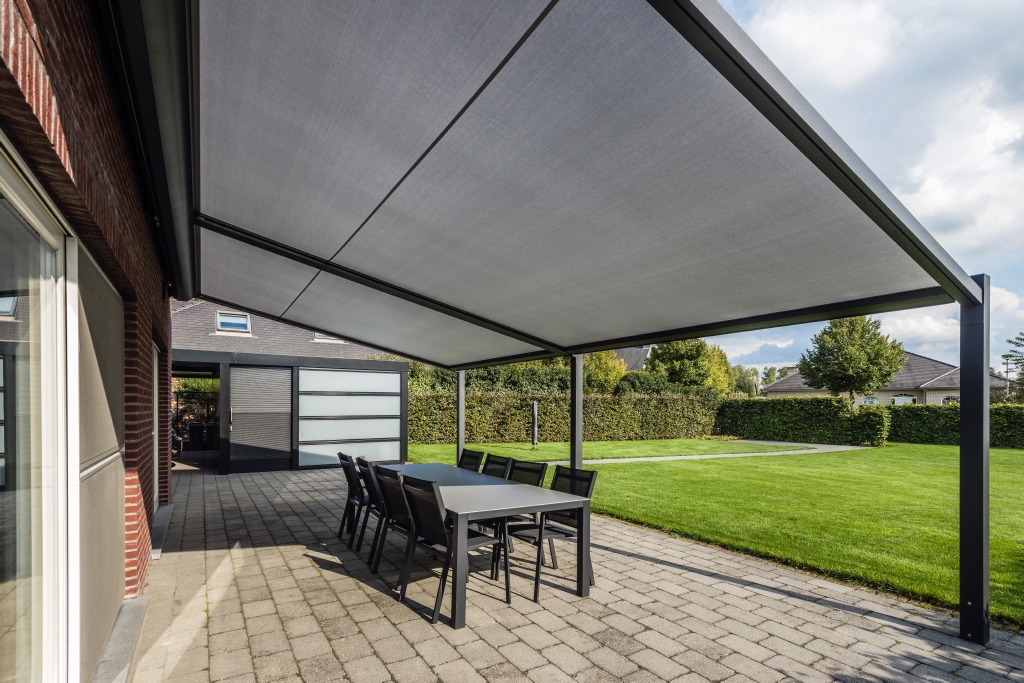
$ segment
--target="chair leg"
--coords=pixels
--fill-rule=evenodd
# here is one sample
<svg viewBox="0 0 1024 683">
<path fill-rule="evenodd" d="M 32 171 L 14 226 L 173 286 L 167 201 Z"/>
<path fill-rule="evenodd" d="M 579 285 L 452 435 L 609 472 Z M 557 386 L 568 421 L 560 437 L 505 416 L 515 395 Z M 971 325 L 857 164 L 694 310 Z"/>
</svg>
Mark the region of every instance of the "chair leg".
<svg viewBox="0 0 1024 683">
<path fill-rule="evenodd" d="M 366 530 L 373 508 L 368 505 L 366 511 L 360 530 L 355 549 L 358 552 L 362 547 Z"/>
<path fill-rule="evenodd" d="M 536 565 L 535 571 L 534 602 L 539 604 L 539 598 L 541 571 L 543 560 L 543 541 L 544 515 L 542 514 L 540 518 L 540 522 L 538 529 L 537 545 L 538 549 Z"/>
<path fill-rule="evenodd" d="M 372 560 L 371 574 L 378 574 L 379 566 L 381 560 L 387 534 L 390 528 L 392 523 L 390 519 L 386 519 L 383 523 L 384 527 L 376 549 L 376 557 Z"/>
<path fill-rule="evenodd" d="M 403 602 L 405 595 L 413 557 L 415 545 L 415 533 L 414 529 L 409 529 L 408 538 L 406 549 L 405 558 L 400 578 L 399 595 L 399 602 Z"/>
<path fill-rule="evenodd" d="M 376 554 L 377 545 L 383 528 L 386 523 L 386 519 L 383 513 L 378 515 L 378 520 L 373 537 L 370 549 L 368 561 L 371 565 Z"/>
<path fill-rule="evenodd" d="M 553 570 L 554 569 L 558 569 L 557 557 L 556 556 L 555 547 L 553 541 L 553 537 L 548 537 L 548 546 L 550 550 L 551 560 Z"/>
<path fill-rule="evenodd" d="M 339 539 L 343 539 L 343 537 L 347 524 L 351 510 L 353 506 L 353 502 L 349 500 L 346 503 L 343 513 L 341 524 L 337 536 Z"/>
<path fill-rule="evenodd" d="M 359 521 L 365 505 L 361 503 L 357 503 L 355 507 L 354 515 L 350 529 L 350 537 L 346 547 L 352 549 L 359 526 Z"/>
<path fill-rule="evenodd" d="M 502 545 L 501 550 L 504 555 L 505 588 L 506 596 L 506 603 L 511 604 L 510 570 L 509 565 L 509 554 L 510 538 L 508 531 L 507 520 L 502 520 Z"/>
<path fill-rule="evenodd" d="M 453 546 L 450 546 L 446 555 L 444 562 L 437 593 L 431 623 L 435 624 L 438 622 L 449 570 L 452 557 Z"/>
</svg>

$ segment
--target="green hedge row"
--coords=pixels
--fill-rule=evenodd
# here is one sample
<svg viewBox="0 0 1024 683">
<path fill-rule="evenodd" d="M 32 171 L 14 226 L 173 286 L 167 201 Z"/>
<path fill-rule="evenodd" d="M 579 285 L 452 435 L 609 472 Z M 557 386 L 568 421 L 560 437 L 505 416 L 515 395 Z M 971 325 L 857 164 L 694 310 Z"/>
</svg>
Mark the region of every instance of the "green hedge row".
<svg viewBox="0 0 1024 683">
<path fill-rule="evenodd" d="M 893 441 L 916 443 L 947 444 L 954 445 L 959 444 L 959 405 L 928 405 L 907 404 L 886 406 L 891 416 L 889 439 Z M 996 404 L 990 408 L 990 443 L 991 447 L 1024 448 L 1024 405 L 1012 404 Z"/>
<path fill-rule="evenodd" d="M 884 408 L 867 406 L 854 410 L 847 399 L 836 397 L 814 397 L 810 398 L 789 398 L 758 400 L 742 399 L 729 399 L 720 403 L 714 429 L 715 433 L 753 439 L 815 443 L 881 446 L 885 444 L 889 428 L 889 414 Z"/>
<path fill-rule="evenodd" d="M 717 402 L 692 397 L 600 396 L 586 396 L 583 403 L 584 439 L 589 441 L 699 438 L 711 435 L 716 415 Z M 507 396 L 483 394 L 471 394 L 466 397 L 466 438 L 469 443 L 527 442 L 531 440 L 531 402 L 538 400 L 538 439 L 544 442 L 564 442 L 569 440 L 569 398 L 565 396 Z M 452 394 L 415 394 L 409 396 L 408 434 L 410 443 L 438 444 L 456 442 L 456 399 Z"/>
</svg>

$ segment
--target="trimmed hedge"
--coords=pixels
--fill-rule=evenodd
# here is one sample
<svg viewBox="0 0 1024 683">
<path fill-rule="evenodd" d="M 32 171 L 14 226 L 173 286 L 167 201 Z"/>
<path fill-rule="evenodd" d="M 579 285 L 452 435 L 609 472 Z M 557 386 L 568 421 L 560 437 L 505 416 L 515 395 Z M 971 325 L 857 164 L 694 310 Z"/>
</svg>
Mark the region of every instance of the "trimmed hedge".
<svg viewBox="0 0 1024 683">
<path fill-rule="evenodd" d="M 814 443 L 881 446 L 885 444 L 889 428 L 889 413 L 881 407 L 865 406 L 855 411 L 847 399 L 838 397 L 759 399 L 729 399 L 720 403 L 714 429 L 715 433 L 754 439 Z"/>
<path fill-rule="evenodd" d="M 710 435 L 715 421 L 717 402 L 691 397 L 606 396 L 585 396 L 583 405 L 584 439 L 588 441 L 700 438 Z M 538 400 L 538 439 L 545 442 L 564 442 L 569 440 L 569 398 L 565 396 L 514 396 L 483 394 L 468 394 L 466 398 L 466 438 L 469 443 L 527 442 L 531 440 L 531 402 Z M 456 400 L 453 394 L 414 394 L 409 396 L 409 412 L 408 433 L 410 443 L 437 444 L 454 443 L 456 438 Z"/>
<path fill-rule="evenodd" d="M 959 441 L 959 405 L 930 405 L 906 404 L 885 407 L 891 416 L 890 440 L 902 442 L 958 445 Z M 996 404 L 990 408 L 990 443 L 991 447 L 1024 448 L 1024 405 L 1010 404 Z"/>
</svg>

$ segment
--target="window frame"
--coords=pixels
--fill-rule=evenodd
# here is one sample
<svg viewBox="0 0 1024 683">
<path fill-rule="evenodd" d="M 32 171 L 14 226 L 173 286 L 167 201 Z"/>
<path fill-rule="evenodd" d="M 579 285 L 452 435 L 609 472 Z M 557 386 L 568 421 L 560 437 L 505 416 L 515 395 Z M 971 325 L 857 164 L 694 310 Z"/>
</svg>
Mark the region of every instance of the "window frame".
<svg viewBox="0 0 1024 683">
<path fill-rule="evenodd" d="M 240 334 L 252 334 L 252 327 L 251 316 L 249 313 L 234 311 L 227 311 L 217 310 L 216 315 L 216 331 Z M 244 317 L 245 321 L 246 329 L 242 330 L 223 327 L 221 316 L 229 316 L 239 318 Z"/>
</svg>

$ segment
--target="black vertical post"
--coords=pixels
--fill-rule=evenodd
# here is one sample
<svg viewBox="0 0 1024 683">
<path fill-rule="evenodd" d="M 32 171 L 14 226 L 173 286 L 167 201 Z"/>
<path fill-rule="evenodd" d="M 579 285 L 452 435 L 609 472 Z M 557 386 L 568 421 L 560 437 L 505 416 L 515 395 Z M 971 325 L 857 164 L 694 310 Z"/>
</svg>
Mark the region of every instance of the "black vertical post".
<svg viewBox="0 0 1024 683">
<path fill-rule="evenodd" d="M 961 367 L 960 435 L 960 638 L 984 645 L 990 638 L 989 603 L 989 424 L 990 284 L 988 275 L 972 276 L 983 289 L 983 302 L 977 305 L 961 304 L 960 339 Z"/>
<path fill-rule="evenodd" d="M 299 441 L 298 437 L 299 425 L 299 366 L 292 366 L 291 397 L 291 469 L 296 471 L 299 467 Z"/>
<path fill-rule="evenodd" d="M 583 355 L 578 354 L 571 357 L 570 436 L 570 464 L 572 468 L 582 469 L 583 435 Z"/>
<path fill-rule="evenodd" d="M 465 371 L 460 369 L 457 373 L 457 446 L 456 461 L 457 463 L 465 446 Z"/>
<path fill-rule="evenodd" d="M 532 403 L 532 445 L 535 449 L 538 444 L 538 403 L 535 399 Z"/>
<path fill-rule="evenodd" d="M 231 364 L 222 362 L 219 369 L 220 379 L 220 442 L 218 468 L 218 474 L 230 474 L 230 458 L 231 426 L 230 373 Z"/>
</svg>

